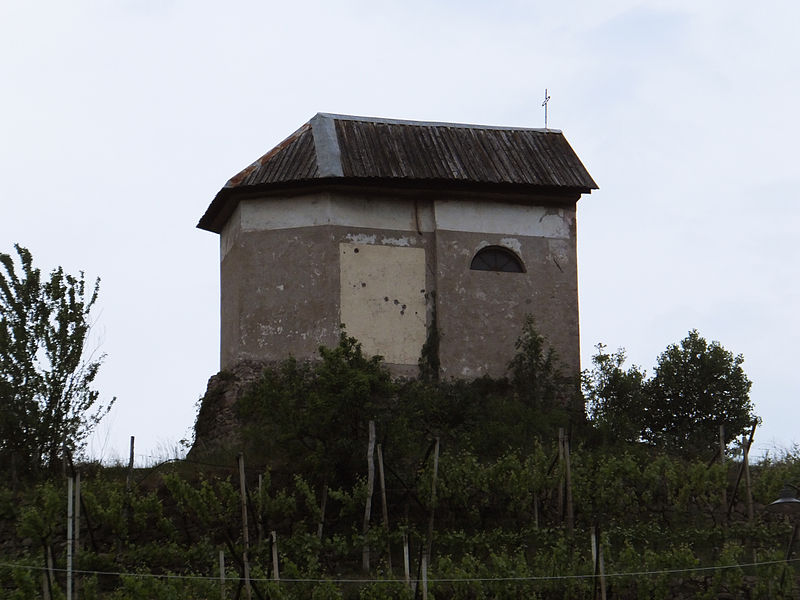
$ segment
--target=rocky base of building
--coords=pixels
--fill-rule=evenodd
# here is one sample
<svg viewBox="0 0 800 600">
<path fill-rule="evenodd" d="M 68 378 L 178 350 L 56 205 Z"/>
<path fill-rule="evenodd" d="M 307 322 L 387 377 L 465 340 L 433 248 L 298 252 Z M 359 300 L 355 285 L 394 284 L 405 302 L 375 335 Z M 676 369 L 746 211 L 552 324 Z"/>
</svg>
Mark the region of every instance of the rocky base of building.
<svg viewBox="0 0 800 600">
<path fill-rule="evenodd" d="M 251 384 L 258 380 L 264 370 L 268 365 L 262 362 L 244 361 L 214 375 L 209 379 L 206 391 L 200 401 L 200 405 L 195 425 L 195 440 L 186 458 L 195 460 L 221 450 L 234 451 L 241 446 L 240 436 L 241 425 L 234 408 L 238 400 L 244 395 Z"/>
</svg>

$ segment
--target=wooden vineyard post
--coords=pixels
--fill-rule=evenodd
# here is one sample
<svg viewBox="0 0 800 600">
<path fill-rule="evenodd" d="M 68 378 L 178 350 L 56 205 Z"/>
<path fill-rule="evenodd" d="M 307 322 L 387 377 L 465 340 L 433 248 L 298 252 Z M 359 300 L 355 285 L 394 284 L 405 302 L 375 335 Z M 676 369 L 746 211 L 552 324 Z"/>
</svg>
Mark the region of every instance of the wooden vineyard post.
<svg viewBox="0 0 800 600">
<path fill-rule="evenodd" d="M 558 434 L 558 463 L 560 468 L 562 469 L 559 481 L 558 490 L 558 518 L 562 524 L 564 521 L 564 516 L 565 512 L 564 507 L 564 476 L 563 472 L 564 456 L 564 429 L 559 427 Z"/>
<path fill-rule="evenodd" d="M 749 463 L 749 453 L 751 446 L 752 438 L 748 441 L 747 436 L 742 436 L 743 452 L 743 461 L 745 481 L 745 486 L 747 497 L 747 504 L 748 522 L 752 524 L 754 517 L 754 512 Z"/>
<path fill-rule="evenodd" d="M 434 520 L 436 497 L 436 487 L 438 472 L 440 442 L 439 437 L 435 437 L 434 456 L 434 461 L 431 488 L 431 505 L 429 518 L 428 531 L 425 553 L 424 556 L 426 556 L 429 562 L 431 558 L 432 542 L 434 527 Z"/>
<path fill-rule="evenodd" d="M 379 473 L 379 477 L 381 488 L 383 522 L 386 538 L 387 566 L 389 573 L 392 573 L 391 545 L 389 538 L 389 525 L 388 510 L 383 457 L 381 444 L 377 444 L 377 450 Z"/>
<path fill-rule="evenodd" d="M 742 477 L 747 476 L 745 481 L 748 506 L 748 518 L 751 522 L 753 518 L 752 507 L 752 492 L 750 486 L 749 459 L 749 451 L 752 445 L 753 440 L 757 424 L 757 422 L 752 425 L 749 438 L 743 437 L 742 442 L 743 460 L 740 466 L 739 470 L 730 500 L 727 507 L 727 517 L 730 518 L 735 502 Z"/>
<path fill-rule="evenodd" d="M 273 580 L 278 583 L 280 579 L 279 570 L 277 536 L 276 531 L 271 531 L 272 551 L 273 573 Z"/>
<path fill-rule="evenodd" d="M 409 588 L 411 587 L 410 576 L 410 564 L 409 549 L 408 534 L 404 530 L 403 535 L 403 548 L 404 570 L 404 579 L 406 584 Z"/>
<path fill-rule="evenodd" d="M 126 493 L 130 493 L 130 487 L 131 489 L 134 460 L 135 436 L 130 436 L 130 443 L 129 460 L 127 472 L 126 483 Z"/>
<path fill-rule="evenodd" d="M 749 453 L 752 442 L 752 436 L 755 429 L 755 425 L 753 425 L 753 429 L 749 441 L 746 436 L 742 436 L 743 454 L 743 466 L 745 478 L 745 487 L 747 499 L 748 523 L 752 525 L 754 518 L 754 512 L 749 463 Z M 756 548 L 751 541 L 752 562 L 757 563 Z"/>
<path fill-rule="evenodd" d="M 47 596 L 48 600 L 53 600 L 53 591 L 55 584 L 54 562 L 53 557 L 52 547 L 49 543 L 46 548 L 46 556 L 47 580 L 46 578 L 47 586 Z"/>
<path fill-rule="evenodd" d="M 422 596 L 423 600 L 427 600 L 428 598 L 427 572 L 428 562 L 428 557 L 423 553 L 421 566 L 422 582 Z"/>
<path fill-rule="evenodd" d="M 219 550 L 218 558 L 219 562 L 219 568 L 220 590 L 220 599 L 225 600 L 225 558 L 223 550 Z"/>
<path fill-rule="evenodd" d="M 67 480 L 67 549 L 66 582 L 66 600 L 72 600 L 72 571 L 73 549 L 73 521 L 74 517 L 73 508 L 74 480 L 71 475 Z"/>
<path fill-rule="evenodd" d="M 574 527 L 574 518 L 571 483 L 571 470 L 570 461 L 569 438 L 566 436 L 564 428 L 559 428 L 559 457 L 563 460 L 564 474 L 564 497 L 565 506 L 563 505 L 562 511 L 565 507 L 566 517 L 566 522 L 569 534 L 572 534 Z M 560 492 L 560 502 L 562 497 Z"/>
<path fill-rule="evenodd" d="M 370 566 L 370 550 L 368 537 L 371 514 L 371 506 L 374 487 L 374 462 L 375 432 L 375 424 L 373 420 L 369 420 L 369 437 L 367 453 L 368 474 L 367 487 L 367 496 L 365 504 L 365 508 L 363 524 L 363 529 L 364 541 L 362 549 L 362 570 L 368 573 Z"/>
<path fill-rule="evenodd" d="M 134 459 L 135 436 L 130 436 L 130 444 L 129 461 L 127 471 L 125 491 L 125 496 L 123 506 L 123 523 L 125 524 L 126 532 L 130 519 L 130 506 L 131 502 L 130 497 L 133 473 Z M 116 550 L 118 559 L 121 554 L 122 550 L 122 535 L 117 540 Z"/>
<path fill-rule="evenodd" d="M 323 537 L 328 492 L 327 479 L 324 478 L 322 488 L 322 495 L 320 507 L 320 517 L 317 530 L 317 536 L 320 541 Z"/>
<path fill-rule="evenodd" d="M 725 432 L 725 425 L 719 425 L 719 457 L 723 472 L 725 472 L 726 455 Z M 724 485 L 722 491 L 723 519 L 727 514 L 728 503 L 727 496 L 727 488 L 728 480 L 727 473 L 725 473 Z M 726 518 L 724 522 L 728 520 Z"/>
<path fill-rule="evenodd" d="M 258 496 L 257 494 L 258 502 L 256 503 L 257 509 L 256 519 L 257 525 L 257 548 L 260 548 L 263 541 L 263 511 L 262 507 L 263 489 L 263 474 L 259 473 L 258 478 Z"/>
<path fill-rule="evenodd" d="M 247 512 L 246 489 L 244 458 L 243 454 L 238 454 L 238 465 L 240 484 L 242 523 L 243 547 L 242 555 L 243 561 L 243 574 L 246 596 L 247 600 L 251 600 L 252 596 L 248 555 L 249 547 L 249 538 Z"/>
<path fill-rule="evenodd" d="M 79 559 L 80 543 L 80 525 L 81 489 L 81 481 L 80 470 L 75 473 L 75 486 L 74 495 L 75 499 L 74 518 L 74 539 L 73 562 L 76 569 L 80 569 Z M 79 578 L 75 577 L 73 584 L 73 597 L 77 599 L 78 593 L 78 588 Z"/>
<path fill-rule="evenodd" d="M 602 545 L 600 539 L 599 527 L 595 525 L 591 533 L 592 557 L 594 565 L 594 572 L 595 580 L 594 586 L 595 592 L 592 597 L 596 599 L 596 593 L 598 582 L 600 591 L 601 600 L 606 600 L 606 588 L 603 551 Z"/>
</svg>

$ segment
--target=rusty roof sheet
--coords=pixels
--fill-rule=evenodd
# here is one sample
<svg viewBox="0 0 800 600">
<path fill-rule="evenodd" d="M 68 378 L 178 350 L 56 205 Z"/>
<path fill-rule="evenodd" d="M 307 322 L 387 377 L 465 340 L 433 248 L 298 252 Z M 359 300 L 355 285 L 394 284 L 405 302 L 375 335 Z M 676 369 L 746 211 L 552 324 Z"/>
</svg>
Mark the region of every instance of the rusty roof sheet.
<svg viewBox="0 0 800 600">
<path fill-rule="evenodd" d="M 240 193 L 291 184 L 340 183 L 392 185 L 397 183 L 478 184 L 484 187 L 496 184 L 553 192 L 589 193 L 597 186 L 561 132 L 556 130 L 394 120 L 319 113 L 289 137 L 227 182 L 209 206 L 197 227 L 219 232 Z"/>
</svg>

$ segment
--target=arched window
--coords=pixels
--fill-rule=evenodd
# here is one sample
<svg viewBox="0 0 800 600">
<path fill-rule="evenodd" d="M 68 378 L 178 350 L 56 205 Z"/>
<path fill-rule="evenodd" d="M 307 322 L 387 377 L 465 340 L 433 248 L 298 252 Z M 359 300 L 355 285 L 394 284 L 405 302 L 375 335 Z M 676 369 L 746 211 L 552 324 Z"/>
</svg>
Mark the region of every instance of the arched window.
<svg viewBox="0 0 800 600">
<path fill-rule="evenodd" d="M 525 272 L 524 265 L 517 255 L 509 249 L 499 246 L 489 246 L 481 249 L 473 258 L 470 267 L 471 270 L 510 272 L 522 273 Z"/>
</svg>

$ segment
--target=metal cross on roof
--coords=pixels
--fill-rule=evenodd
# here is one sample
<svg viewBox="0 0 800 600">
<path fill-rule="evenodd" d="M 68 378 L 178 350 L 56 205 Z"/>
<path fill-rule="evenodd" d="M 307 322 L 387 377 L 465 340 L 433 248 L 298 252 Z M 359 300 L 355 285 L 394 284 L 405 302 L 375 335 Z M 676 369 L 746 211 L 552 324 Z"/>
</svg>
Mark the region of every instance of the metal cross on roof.
<svg viewBox="0 0 800 600">
<path fill-rule="evenodd" d="M 547 128 L 547 106 L 550 99 L 547 88 L 545 90 L 544 102 L 543 100 L 542 106 L 544 107 L 544 126 L 546 130 Z"/>
</svg>

